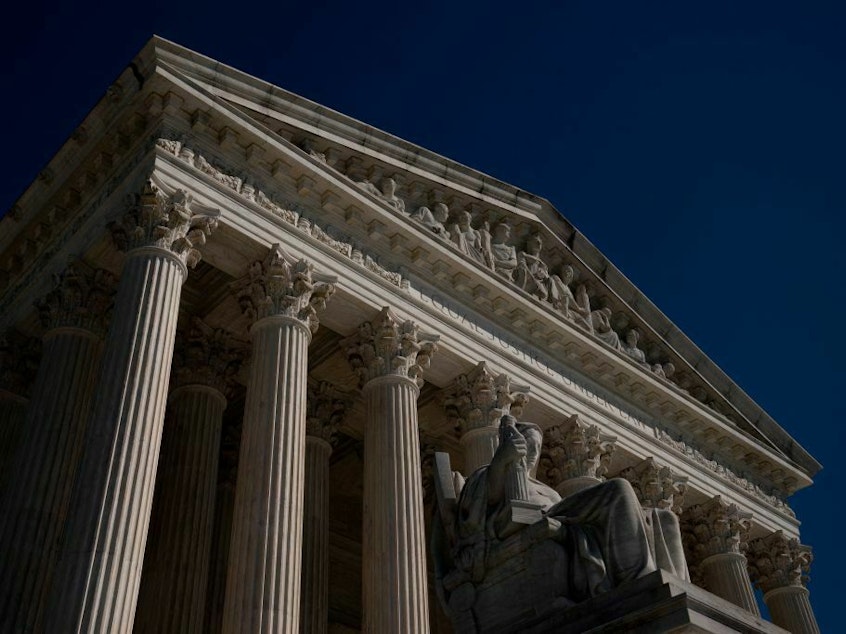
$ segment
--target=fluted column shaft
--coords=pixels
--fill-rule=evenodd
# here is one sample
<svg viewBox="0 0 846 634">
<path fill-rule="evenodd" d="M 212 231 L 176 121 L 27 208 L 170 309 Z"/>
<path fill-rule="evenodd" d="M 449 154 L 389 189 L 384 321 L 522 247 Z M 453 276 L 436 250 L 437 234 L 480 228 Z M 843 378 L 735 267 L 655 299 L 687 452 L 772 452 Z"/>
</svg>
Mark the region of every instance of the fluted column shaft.
<svg viewBox="0 0 846 634">
<path fill-rule="evenodd" d="M 270 316 L 259 320 L 252 326 L 253 354 L 246 400 L 227 581 L 223 631 L 233 633 L 298 632 L 300 624 L 300 580 L 302 549 L 302 521 L 304 474 L 307 349 L 311 336 L 309 328 L 300 320 L 285 316 Z"/>
<path fill-rule="evenodd" d="M 221 428 L 226 399 L 218 389 L 203 385 L 187 385 L 176 389 L 171 395 L 171 411 L 164 436 L 157 487 L 157 498 L 148 548 L 156 547 L 146 560 L 139 601 L 136 632 L 187 634 L 204 632 L 210 551 L 213 525 Z"/>
<path fill-rule="evenodd" d="M 705 559 L 700 565 L 706 588 L 711 592 L 741 607 L 755 615 L 760 617 L 760 612 L 756 601 L 747 570 L 747 561 L 745 555 L 738 553 L 729 552 L 713 555 Z"/>
<path fill-rule="evenodd" d="M 181 288 L 188 272 L 183 261 L 169 250 L 147 246 L 129 252 L 118 288 L 112 325 L 106 341 L 97 396 L 85 439 L 85 450 L 78 471 L 63 544 L 48 603 L 46 629 L 51 632 L 131 632 L 151 508 L 173 350 Z"/>
<path fill-rule="evenodd" d="M 420 452 L 418 432 L 417 399 L 420 390 L 414 380 L 394 375 L 387 375 L 372 379 L 363 387 L 367 416 L 364 443 L 364 521 L 363 525 L 364 631 L 374 634 L 384 632 L 423 633 L 429 631 L 422 487 L 420 475 Z"/>
<path fill-rule="evenodd" d="M 42 610 L 49 577 L 57 554 L 58 540 L 67 511 L 87 421 L 102 347 L 102 340 L 90 331 L 79 328 L 62 327 L 51 330 L 44 337 L 42 361 L 33 387 L 32 400 L 24 424 L 26 431 L 10 473 L 0 541 L 0 569 L 4 570 L 0 583 L 0 629 L 28 631 L 35 628 Z"/>
<path fill-rule="evenodd" d="M 234 481 L 227 480 L 218 484 L 209 576 L 209 587 L 207 597 L 207 611 L 205 631 L 208 634 L 217 634 L 222 631 L 222 626 L 225 596 L 226 579 L 231 537 L 235 490 Z"/>
<path fill-rule="evenodd" d="M 468 430 L 462 434 L 460 441 L 464 449 L 465 463 L 465 472 L 468 476 L 481 467 L 490 464 L 499 443 L 499 430 L 498 425 L 491 425 Z"/>
<path fill-rule="evenodd" d="M 306 438 L 305 463 L 305 488 L 303 521 L 304 525 L 302 570 L 301 625 L 302 634 L 325 634 L 328 629 L 328 525 L 329 503 L 328 495 L 329 459 L 332 449 L 331 444 L 324 439 L 309 435 Z"/>
<path fill-rule="evenodd" d="M 764 594 L 764 600 L 769 609 L 772 622 L 794 634 L 819 634 L 820 630 L 809 601 L 809 591 L 805 587 L 792 585 L 774 589 Z"/>
</svg>

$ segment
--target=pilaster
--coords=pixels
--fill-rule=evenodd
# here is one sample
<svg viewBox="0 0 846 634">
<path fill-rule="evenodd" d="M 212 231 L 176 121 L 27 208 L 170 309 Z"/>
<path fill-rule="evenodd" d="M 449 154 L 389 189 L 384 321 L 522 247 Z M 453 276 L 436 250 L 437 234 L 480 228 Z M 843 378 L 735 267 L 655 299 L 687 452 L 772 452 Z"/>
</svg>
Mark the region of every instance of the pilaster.
<svg viewBox="0 0 846 634">
<path fill-rule="evenodd" d="M 0 581 L 0 629 L 31 631 L 36 627 L 42 610 L 50 572 L 55 562 L 59 536 L 67 513 L 71 490 L 80 455 L 102 349 L 102 338 L 113 297 L 114 279 L 105 271 L 91 269 L 79 261 L 73 261 L 62 274 L 55 276 L 55 287 L 38 306 L 45 330 L 42 359 L 32 390 L 32 402 L 26 414 L 23 438 L 10 470 L 3 518 L 0 522 L 0 567 L 4 572 Z"/>
<path fill-rule="evenodd" d="M 236 490 L 223 625 L 223 632 L 298 632 L 300 625 L 300 607 L 305 449 L 307 350 L 312 334 L 318 327 L 317 311 L 334 291 L 333 279 L 318 276 L 306 260 L 293 261 L 284 254 L 279 245 L 273 245 L 264 261 L 251 264 L 248 274 L 233 287 L 243 312 L 254 321 L 251 330 L 253 352 L 246 401 Z"/>
<path fill-rule="evenodd" d="M 110 226 L 116 245 L 127 252 L 118 287 L 112 324 L 106 339 L 97 396 L 85 435 L 84 451 L 76 476 L 63 542 L 46 609 L 46 630 L 53 632 L 128 632 L 132 629 L 151 508 L 181 291 L 189 267 L 200 259 L 198 248 L 216 225 L 216 218 L 193 213 L 189 194 L 180 190 L 168 196 L 149 181 L 123 218 Z"/>
<path fill-rule="evenodd" d="M 483 361 L 474 368 L 466 374 L 458 376 L 446 392 L 444 403 L 447 413 L 461 431 L 461 442 L 465 452 L 465 471 L 468 476 L 477 469 L 490 463 L 498 445 L 499 439 L 499 422 L 502 416 L 510 413 L 516 417 L 520 416 L 522 409 L 528 402 L 529 387 L 513 385 L 506 374 L 494 375 Z"/>
<path fill-rule="evenodd" d="M 691 506 L 683 514 L 682 528 L 687 558 L 696 580 L 709 591 L 759 616 L 760 614 L 747 570 L 747 563 L 745 554 L 752 514 L 740 510 L 736 505 L 726 503 L 719 495 L 704 503 Z"/>
<path fill-rule="evenodd" d="M 357 372 L 367 411 L 364 445 L 363 597 L 364 605 L 364 632 L 401 632 L 414 634 L 429 632 L 426 574 L 426 551 L 423 515 L 423 501 L 416 401 L 423 381 L 421 376 L 436 348 L 437 336 L 420 333 L 417 325 L 410 321 L 401 322 L 386 306 L 375 320 L 361 324 L 358 333 L 342 342 L 352 368 Z"/>
<path fill-rule="evenodd" d="M 811 607 L 807 588 L 808 574 L 813 557 L 810 547 L 799 543 L 797 539 L 786 537 L 780 530 L 766 537 L 753 540 L 749 543 L 748 557 L 750 575 L 754 584 L 764 592 L 764 600 L 769 609 L 772 622 L 794 634 L 818 634 L 820 630 Z"/>
</svg>

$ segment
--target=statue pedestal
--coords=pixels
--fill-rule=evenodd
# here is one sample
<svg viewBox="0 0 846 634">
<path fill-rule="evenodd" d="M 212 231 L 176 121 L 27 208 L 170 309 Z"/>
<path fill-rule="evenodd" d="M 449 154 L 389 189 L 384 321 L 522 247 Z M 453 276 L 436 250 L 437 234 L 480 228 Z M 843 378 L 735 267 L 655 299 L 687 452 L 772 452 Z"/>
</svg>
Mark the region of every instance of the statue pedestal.
<svg viewBox="0 0 846 634">
<path fill-rule="evenodd" d="M 557 607 L 551 604 L 545 613 L 526 614 L 517 622 L 501 623 L 495 628 L 486 630 L 503 633 L 540 634 L 548 633 L 573 634 L 588 631 L 596 633 L 610 632 L 736 632 L 770 634 L 784 634 L 784 630 L 719 597 L 663 571 L 659 570 L 640 579 L 624 584 L 609 592 L 575 605 Z"/>
</svg>

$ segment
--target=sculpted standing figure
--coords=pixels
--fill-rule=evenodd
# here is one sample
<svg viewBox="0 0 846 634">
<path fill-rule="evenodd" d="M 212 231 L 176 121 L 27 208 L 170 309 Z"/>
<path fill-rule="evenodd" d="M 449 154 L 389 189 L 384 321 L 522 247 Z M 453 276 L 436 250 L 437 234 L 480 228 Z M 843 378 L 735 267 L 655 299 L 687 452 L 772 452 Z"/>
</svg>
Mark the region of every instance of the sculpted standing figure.
<svg viewBox="0 0 846 634">
<path fill-rule="evenodd" d="M 646 361 L 646 356 L 644 351 L 637 347 L 640 336 L 639 332 L 635 329 L 631 329 L 626 332 L 624 345 L 622 345 L 622 350 L 639 364 L 649 367 Z"/>
<path fill-rule="evenodd" d="M 431 210 L 425 206 L 421 206 L 412 214 L 412 218 L 425 226 L 442 239 L 449 241 L 451 236 L 444 224 L 447 220 L 449 213 L 447 205 L 443 203 L 436 203 Z"/>
<path fill-rule="evenodd" d="M 396 195 L 397 183 L 393 178 L 383 178 L 380 183 L 381 189 L 379 192 L 379 196 L 385 200 L 390 205 L 401 212 L 405 212 L 405 204 L 403 200 Z"/>
<path fill-rule="evenodd" d="M 548 300 L 549 292 L 550 279 L 547 265 L 541 260 L 540 255 L 542 248 L 542 239 L 540 234 L 534 234 L 527 239 L 526 250 L 520 253 L 515 274 L 515 282 L 524 290 L 544 301 Z"/>
<path fill-rule="evenodd" d="M 565 318 L 575 323 L 589 332 L 593 332 L 590 316 L 590 302 L 587 290 L 583 283 L 578 286 L 575 297 L 570 287 L 574 277 L 574 268 L 569 265 L 564 265 L 558 274 L 550 277 L 550 301 L 555 308 L 564 314 Z"/>
<path fill-rule="evenodd" d="M 491 251 L 494 271 L 507 279 L 512 281 L 514 271 L 517 267 L 517 263 L 516 249 L 507 243 L 511 234 L 511 227 L 504 221 L 497 224 L 494 228 L 494 233 L 491 245 Z"/>
<path fill-rule="evenodd" d="M 478 262 L 484 263 L 482 238 L 480 232 L 472 227 L 471 223 L 472 219 L 471 215 L 468 211 L 464 210 L 457 214 L 457 221 L 452 228 L 450 233 L 458 249 Z"/>
<path fill-rule="evenodd" d="M 598 310 L 592 311 L 590 315 L 591 324 L 593 329 L 593 334 L 614 349 L 621 350 L 621 345 L 619 336 L 613 329 L 610 324 L 610 319 L 612 312 L 610 308 L 605 307 Z"/>
</svg>

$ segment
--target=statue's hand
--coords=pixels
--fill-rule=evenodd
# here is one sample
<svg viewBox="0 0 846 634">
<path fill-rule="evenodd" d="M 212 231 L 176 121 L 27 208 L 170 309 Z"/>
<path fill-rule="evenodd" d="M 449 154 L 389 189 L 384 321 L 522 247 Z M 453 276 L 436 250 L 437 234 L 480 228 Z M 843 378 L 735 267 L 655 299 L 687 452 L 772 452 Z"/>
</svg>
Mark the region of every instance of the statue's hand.
<svg viewBox="0 0 846 634">
<path fill-rule="evenodd" d="M 527 453 L 527 440 L 515 428 L 513 431 L 509 430 L 511 433 L 506 434 L 504 438 L 502 438 L 499 450 L 502 455 L 502 460 L 504 464 L 518 461 L 526 457 Z"/>
</svg>

